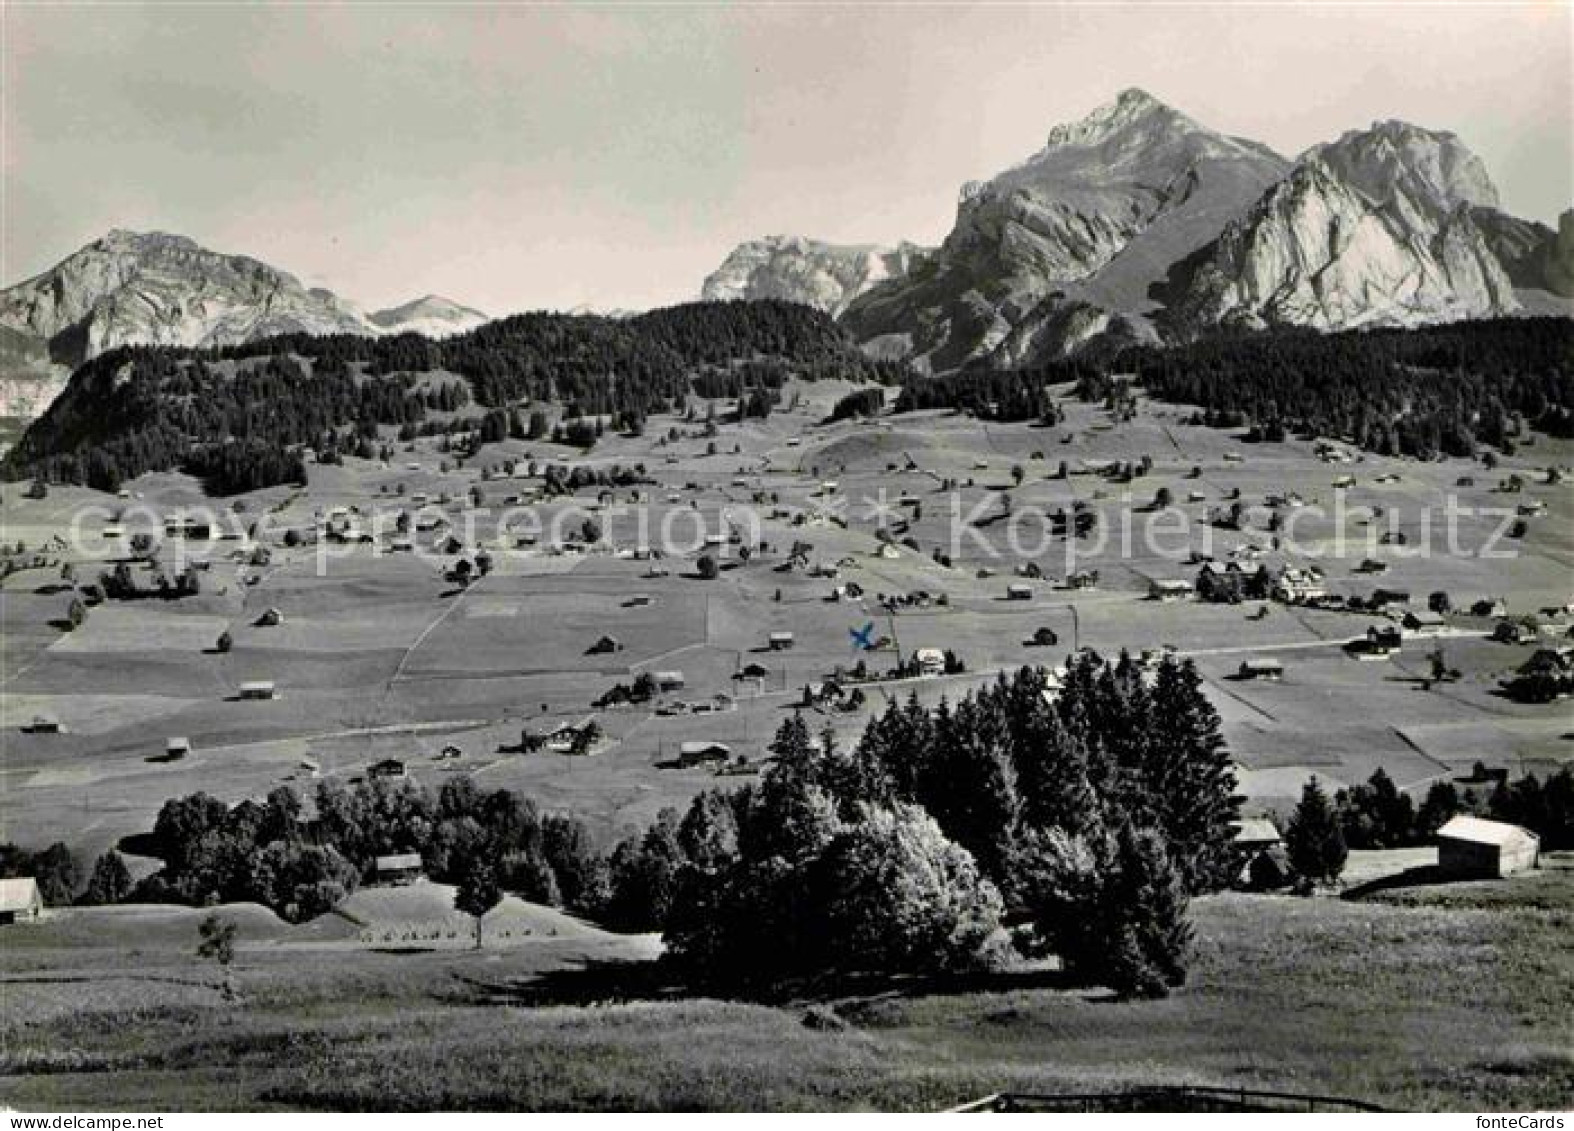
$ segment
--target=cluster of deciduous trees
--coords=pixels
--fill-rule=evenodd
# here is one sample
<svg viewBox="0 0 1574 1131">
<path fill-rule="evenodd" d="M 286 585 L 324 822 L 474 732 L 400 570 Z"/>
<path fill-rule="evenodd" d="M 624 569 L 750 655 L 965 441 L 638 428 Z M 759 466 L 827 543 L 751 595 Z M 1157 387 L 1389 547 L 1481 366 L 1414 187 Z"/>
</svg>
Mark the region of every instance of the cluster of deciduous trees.
<svg viewBox="0 0 1574 1131">
<path fill-rule="evenodd" d="M 575 818 L 540 814 L 532 802 L 513 791 L 480 791 L 467 776 L 455 776 L 434 793 L 409 780 L 374 779 L 351 786 L 332 778 L 319 783 L 310 815 L 292 789 L 278 786 L 263 802 L 244 801 L 232 807 L 202 792 L 164 803 L 151 836 L 164 868 L 135 888 L 132 898 L 202 904 L 220 901 L 263 902 L 291 920 L 306 920 L 331 908 L 360 883 L 375 877 L 375 859 L 381 855 L 420 853 L 427 875 L 442 881 L 459 882 L 481 865 L 495 875 L 502 888 L 532 900 L 586 912 L 598 911 L 606 899 L 606 863 L 584 826 Z"/>
<path fill-rule="evenodd" d="M 760 990 L 833 974 L 955 971 L 991 961 L 1007 917 L 1030 924 L 1016 939 L 1027 950 L 1053 949 L 1080 976 L 1130 994 L 1161 994 L 1184 977 L 1187 896 L 1223 884 L 1237 865 L 1231 841 L 1239 804 L 1217 717 L 1190 662 L 1165 661 L 1150 676 L 1128 657 L 1111 664 L 1085 653 L 1073 660 L 1057 695 L 1042 669 L 1024 669 L 956 703 L 929 710 L 912 698 L 872 720 L 858 744 L 840 750 L 828 734 L 815 741 L 800 717 L 785 722 L 772 745 L 773 763 L 759 785 L 698 798 L 685 815 L 670 812 L 612 853 L 609 916 L 624 927 L 664 930 L 672 959 L 694 980 Z"/>
</svg>

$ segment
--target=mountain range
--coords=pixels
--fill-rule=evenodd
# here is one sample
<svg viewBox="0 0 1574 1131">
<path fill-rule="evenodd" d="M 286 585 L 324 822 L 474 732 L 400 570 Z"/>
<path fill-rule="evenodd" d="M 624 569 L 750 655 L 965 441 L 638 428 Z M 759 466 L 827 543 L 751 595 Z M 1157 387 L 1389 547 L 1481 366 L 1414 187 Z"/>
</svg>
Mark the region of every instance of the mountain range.
<svg viewBox="0 0 1574 1131">
<path fill-rule="evenodd" d="M 750 297 L 754 291 L 813 304 L 836 314 L 867 350 L 938 373 L 971 364 L 1005 367 L 1067 356 L 1095 345 L 1190 341 L 1224 327 L 1302 326 L 1325 330 L 1422 324 L 1525 313 L 1569 313 L 1574 289 L 1574 209 L 1564 215 L 1557 230 L 1505 214 L 1485 166 L 1455 135 L 1395 121 L 1378 122 L 1289 159 L 1258 143 L 1214 131 L 1140 90 L 1129 89 L 1082 120 L 1053 128 L 1039 151 L 990 180 L 963 186 L 952 231 L 933 253 L 910 255 L 905 270 L 883 281 L 864 279 L 851 297 L 820 284 L 844 250 L 786 236 L 738 248 L 705 284 L 712 297 Z"/>
<path fill-rule="evenodd" d="M 295 276 L 250 257 L 212 252 L 184 236 L 114 230 L 39 275 L 0 292 L 0 416 L 36 416 L 58 394 L 73 367 L 116 347 L 131 344 L 198 346 L 232 345 L 284 333 L 383 335 L 412 332 L 440 338 L 487 322 L 485 314 L 434 295 L 370 314 L 324 288 L 306 288 Z"/>
<path fill-rule="evenodd" d="M 1006 369 L 1124 345 L 1192 342 L 1224 328 L 1308 327 L 1327 331 L 1527 314 L 1574 314 L 1574 208 L 1562 215 L 1557 229 L 1506 214 L 1484 164 L 1453 134 L 1385 120 L 1287 158 L 1259 143 L 1214 131 L 1140 90 L 1129 88 L 1079 121 L 1055 126 L 1037 152 L 991 179 L 962 186 L 952 229 L 939 247 L 846 245 L 781 234 L 740 244 L 702 283 L 703 300 L 783 300 L 810 305 L 835 317 L 868 355 L 936 373 L 977 365 Z M 435 295 L 369 314 L 345 299 L 252 258 L 213 252 L 180 235 L 116 231 L 86 246 L 46 272 L 0 292 L 0 417 L 35 417 L 54 399 L 74 367 L 121 344 L 231 345 L 283 333 L 450 336 L 487 322 L 487 315 Z"/>
</svg>

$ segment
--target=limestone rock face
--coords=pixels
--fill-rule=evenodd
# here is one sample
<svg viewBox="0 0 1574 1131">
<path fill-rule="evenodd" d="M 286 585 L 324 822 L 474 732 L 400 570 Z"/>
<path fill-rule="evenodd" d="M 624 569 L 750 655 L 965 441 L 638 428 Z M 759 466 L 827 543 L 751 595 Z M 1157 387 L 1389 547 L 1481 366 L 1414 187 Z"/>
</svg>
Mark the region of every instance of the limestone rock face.
<svg viewBox="0 0 1574 1131">
<path fill-rule="evenodd" d="M 126 344 L 221 345 L 284 332 L 369 333 L 368 322 L 352 305 L 325 290 L 304 288 L 294 276 L 245 256 L 217 254 L 180 235 L 116 231 L 84 248 L 41 275 L 0 292 L 0 324 L 47 341 L 55 358 L 71 365 Z"/>
<path fill-rule="evenodd" d="M 856 299 L 844 319 L 860 340 L 910 333 L 914 352 L 932 368 L 949 368 L 991 355 L 1052 294 L 1114 314 L 1152 308 L 1148 293 L 1173 262 L 1211 241 L 1225 224 L 1284 174 L 1289 163 L 1265 147 L 1215 132 L 1134 88 L 1080 121 L 1053 128 L 1042 150 L 987 182 L 964 186 L 953 229 L 939 250 L 901 277 Z M 1073 320 L 1085 331 L 1086 317 Z"/>
<path fill-rule="evenodd" d="M 708 301 L 773 299 L 803 303 L 838 317 L 856 297 L 877 284 L 904 275 L 923 250 L 905 242 L 893 248 L 870 245 L 836 245 L 801 237 L 776 235 L 744 243 L 735 248 L 703 284 L 701 298 Z"/>
<path fill-rule="evenodd" d="M 62 387 L 71 367 L 122 345 L 223 346 L 286 333 L 379 335 L 411 331 L 439 337 L 462 331 L 488 320 L 485 315 L 434 295 L 366 317 L 354 304 L 325 289 L 304 287 L 295 276 L 246 256 L 215 253 L 180 235 L 114 230 L 40 275 L 0 292 L 0 415 L 39 416 Z"/>
<path fill-rule="evenodd" d="M 1182 334 L 1194 335 L 1219 324 L 1254 326 L 1285 324 L 1333 330 L 1372 325 L 1404 326 L 1517 313 L 1522 308 L 1503 262 L 1494 251 L 1478 212 L 1496 208 L 1497 194 L 1477 159 L 1451 135 L 1386 121 L 1307 152 L 1288 176 L 1227 228 L 1193 271 L 1167 320 Z"/>
</svg>

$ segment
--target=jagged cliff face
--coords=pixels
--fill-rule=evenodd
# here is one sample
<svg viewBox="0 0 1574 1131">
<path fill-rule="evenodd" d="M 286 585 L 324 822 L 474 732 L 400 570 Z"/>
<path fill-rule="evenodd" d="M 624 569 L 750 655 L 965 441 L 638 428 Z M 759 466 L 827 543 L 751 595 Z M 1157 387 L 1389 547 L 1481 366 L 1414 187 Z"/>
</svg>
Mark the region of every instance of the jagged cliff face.
<svg viewBox="0 0 1574 1131">
<path fill-rule="evenodd" d="M 1387 121 L 1309 151 L 1286 179 L 1225 231 L 1178 298 L 1167 319 L 1181 334 L 1196 334 L 1221 323 L 1259 327 L 1281 323 L 1330 330 L 1372 325 L 1406 325 L 1517 313 L 1521 308 L 1512 282 L 1476 215 L 1476 209 L 1493 209 L 1499 198 L 1478 159 L 1451 135 Z"/>
<path fill-rule="evenodd" d="M 803 303 L 839 317 L 857 296 L 880 283 L 905 275 L 923 249 L 905 242 L 893 248 L 864 245 L 837 245 L 800 237 L 772 236 L 739 245 L 703 283 L 701 298 L 708 301 L 774 299 Z"/>
<path fill-rule="evenodd" d="M 368 333 L 368 322 L 349 304 L 325 290 L 308 290 L 293 276 L 250 258 L 210 252 L 185 237 L 116 231 L 82 249 L 46 273 L 0 293 L 0 324 L 49 342 L 53 357 L 71 365 L 123 344 L 220 345 L 283 332 Z"/>
<path fill-rule="evenodd" d="M 941 248 L 902 279 L 872 290 L 849 308 L 845 319 L 857 336 L 888 348 L 902 348 L 932 368 L 949 368 L 980 357 L 1011 364 L 1065 348 L 1057 328 L 1075 324 L 1078 333 L 1119 313 L 1140 314 L 1153 305 L 1146 294 L 1170 263 L 1212 240 L 1227 221 L 1283 175 L 1288 163 L 1265 147 L 1216 133 L 1140 91 L 1130 89 L 1083 120 L 1054 128 L 1040 152 L 987 182 L 964 187 L 955 226 Z"/>
</svg>

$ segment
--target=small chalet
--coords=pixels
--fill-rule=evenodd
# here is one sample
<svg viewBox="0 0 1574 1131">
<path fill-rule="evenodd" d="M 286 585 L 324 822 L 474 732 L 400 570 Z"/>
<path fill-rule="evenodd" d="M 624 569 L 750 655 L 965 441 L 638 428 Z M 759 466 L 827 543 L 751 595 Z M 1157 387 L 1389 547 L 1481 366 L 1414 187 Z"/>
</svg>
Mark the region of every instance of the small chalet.
<svg viewBox="0 0 1574 1131">
<path fill-rule="evenodd" d="M 391 758 L 378 761 L 369 766 L 367 770 L 367 777 L 374 779 L 393 780 L 406 778 L 408 769 L 403 761 Z"/>
<path fill-rule="evenodd" d="M 1270 681 L 1277 682 L 1283 680 L 1284 670 L 1282 662 L 1271 658 L 1245 659 L 1239 666 L 1237 674 L 1239 679 L 1251 681 Z"/>
<path fill-rule="evenodd" d="M 652 673 L 652 677 L 660 690 L 667 691 L 682 689 L 685 685 L 685 677 L 683 671 L 673 670 L 657 671 Z"/>
<path fill-rule="evenodd" d="M 1408 610 L 1401 619 L 1401 624 L 1404 629 L 1413 633 L 1430 633 L 1434 634 L 1442 631 L 1446 625 L 1445 617 L 1440 613 L 1430 610 L 1417 610 Z"/>
<path fill-rule="evenodd" d="M 182 759 L 190 754 L 192 748 L 189 738 L 178 736 L 167 738 L 164 757 L 166 761 L 173 761 Z"/>
<path fill-rule="evenodd" d="M 769 648 L 774 651 L 788 650 L 794 647 L 795 640 L 794 633 L 790 631 L 774 631 L 769 634 L 768 641 Z"/>
<path fill-rule="evenodd" d="M 944 652 L 937 648 L 927 647 L 916 649 L 913 657 L 920 675 L 926 677 L 934 677 L 944 675 L 946 665 Z"/>
<path fill-rule="evenodd" d="M 1149 598 L 1162 602 L 1168 602 L 1188 599 L 1193 596 L 1195 590 L 1192 582 L 1184 579 L 1155 579 L 1150 582 Z"/>
<path fill-rule="evenodd" d="M 1023 583 L 1012 583 L 1007 585 L 1006 594 L 1007 600 L 1020 601 L 1030 601 L 1033 596 L 1033 591 L 1030 585 Z"/>
<path fill-rule="evenodd" d="M 388 885 L 405 885 L 413 882 L 423 875 L 423 858 L 417 853 L 402 853 L 375 857 L 374 865 L 377 883 Z"/>
<path fill-rule="evenodd" d="M 0 878 L 0 925 L 9 925 L 14 923 L 35 921 L 42 917 L 44 905 L 36 880 L 31 877 Z"/>
<path fill-rule="evenodd" d="M 732 758 L 732 749 L 724 743 L 707 741 L 686 741 L 681 744 L 679 752 L 679 763 L 686 768 L 705 764 L 724 763 Z"/>
<path fill-rule="evenodd" d="M 272 700 L 276 698 L 275 684 L 271 681 L 258 680 L 244 682 L 240 685 L 238 693 L 240 699 L 257 701 Z"/>
<path fill-rule="evenodd" d="M 624 646 L 620 641 L 609 635 L 602 635 L 587 648 L 587 654 L 593 655 L 614 653 L 622 651 Z"/>
<path fill-rule="evenodd" d="M 284 619 L 282 612 L 273 606 L 263 612 L 254 622 L 257 627 L 274 627 L 282 624 Z"/>
</svg>

